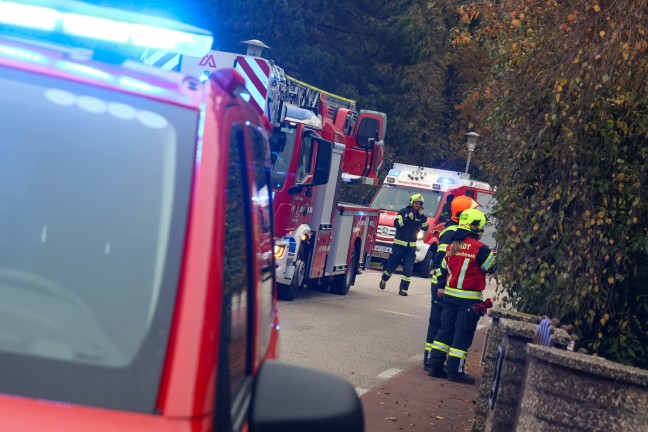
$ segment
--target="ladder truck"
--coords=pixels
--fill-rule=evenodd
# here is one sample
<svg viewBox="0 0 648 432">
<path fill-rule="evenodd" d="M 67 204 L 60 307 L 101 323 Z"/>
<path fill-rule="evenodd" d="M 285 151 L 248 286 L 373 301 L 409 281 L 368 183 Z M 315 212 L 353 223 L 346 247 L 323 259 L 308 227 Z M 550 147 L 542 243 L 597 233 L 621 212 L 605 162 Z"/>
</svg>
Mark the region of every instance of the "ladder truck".
<svg viewBox="0 0 648 432">
<path fill-rule="evenodd" d="M 202 57 L 179 56 L 174 59 L 159 53 L 144 53 L 143 62 L 160 67 L 169 67 L 203 79 L 223 67 L 233 67 L 246 79 L 247 99 L 272 125 L 273 133 L 270 139 L 272 160 L 271 180 L 274 212 L 276 272 L 279 298 L 292 301 L 300 291 L 309 287 L 341 295 L 347 294 L 356 277 L 370 262 L 379 214 L 379 209 L 340 201 L 341 183 L 347 182 L 378 186 L 377 172 L 383 162 L 387 118 L 385 113 L 367 110 L 357 110 L 355 101 L 328 92 L 291 77 L 272 61 L 255 55 L 244 55 L 213 50 Z"/>
<path fill-rule="evenodd" d="M 469 196 L 479 203 L 488 216 L 494 203 L 493 196 L 495 188 L 487 183 L 470 179 L 469 174 L 445 170 L 399 163 L 395 163 L 386 176 L 382 185 L 372 200 L 371 206 L 380 209 L 380 214 L 372 256 L 372 264 L 379 264 L 389 257 L 395 236 L 394 219 L 400 209 L 404 207 L 412 194 L 418 193 L 424 196 L 424 210 L 427 216 L 430 229 L 425 235 L 421 232 L 417 241 L 415 264 L 415 271 L 423 278 L 430 277 L 431 265 L 439 243 L 439 237 L 451 215 L 450 206 L 452 200 L 458 196 Z M 488 224 L 482 240 L 490 246 L 494 248 L 493 231 L 493 224 Z"/>
</svg>

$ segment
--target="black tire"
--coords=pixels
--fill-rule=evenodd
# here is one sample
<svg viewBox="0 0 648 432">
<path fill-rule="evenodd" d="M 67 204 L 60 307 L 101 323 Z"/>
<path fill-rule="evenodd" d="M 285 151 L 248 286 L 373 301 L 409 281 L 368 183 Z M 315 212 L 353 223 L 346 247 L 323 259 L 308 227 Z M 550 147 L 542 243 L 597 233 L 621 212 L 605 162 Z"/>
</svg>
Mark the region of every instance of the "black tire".
<svg viewBox="0 0 648 432">
<path fill-rule="evenodd" d="M 429 248 L 427 253 L 424 259 L 420 264 L 419 273 L 420 277 L 425 279 L 430 278 L 431 267 L 433 258 L 436 252 L 436 247 L 434 246 Z"/>
<path fill-rule="evenodd" d="M 298 291 L 297 287 L 293 285 L 277 284 L 277 297 L 281 300 L 292 301 L 296 298 Z"/>
<path fill-rule="evenodd" d="M 344 274 L 335 276 L 332 282 L 330 287 L 331 293 L 339 295 L 346 295 L 355 281 L 355 279 L 357 268 L 357 261 L 356 250 L 354 247 L 352 254 L 347 272 Z"/>
</svg>

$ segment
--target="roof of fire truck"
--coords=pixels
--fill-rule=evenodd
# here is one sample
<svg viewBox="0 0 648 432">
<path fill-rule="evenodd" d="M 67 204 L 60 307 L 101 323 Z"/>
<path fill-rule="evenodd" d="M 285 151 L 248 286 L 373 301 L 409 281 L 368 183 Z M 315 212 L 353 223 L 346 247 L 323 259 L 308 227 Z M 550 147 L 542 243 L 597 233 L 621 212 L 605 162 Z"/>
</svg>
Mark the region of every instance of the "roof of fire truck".
<svg viewBox="0 0 648 432">
<path fill-rule="evenodd" d="M 469 174 L 446 170 L 423 167 L 398 163 L 394 163 L 393 167 L 388 173 L 385 179 L 386 184 L 410 186 L 441 191 L 446 191 L 462 187 L 475 187 L 473 188 L 489 191 L 495 191 L 495 187 L 483 182 L 471 180 Z"/>
<path fill-rule="evenodd" d="M 170 50 L 196 55 L 210 50 L 213 39 L 209 32 L 169 20 L 151 17 L 141 14 L 85 4 L 77 1 L 43 0 L 0 0 L 0 65 L 77 81 L 139 95 L 180 105 L 198 106 L 200 102 L 194 80 L 188 80 L 181 74 L 157 69 L 126 57 L 125 52 L 131 53 L 162 46 Z"/>
</svg>

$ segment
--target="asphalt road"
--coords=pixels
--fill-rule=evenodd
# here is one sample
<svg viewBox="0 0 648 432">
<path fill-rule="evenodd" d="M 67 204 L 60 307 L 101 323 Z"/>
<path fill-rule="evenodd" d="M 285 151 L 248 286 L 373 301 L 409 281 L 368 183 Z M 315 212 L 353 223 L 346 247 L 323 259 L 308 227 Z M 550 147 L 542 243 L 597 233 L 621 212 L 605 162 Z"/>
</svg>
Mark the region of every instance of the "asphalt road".
<svg viewBox="0 0 648 432">
<path fill-rule="evenodd" d="M 383 292 L 378 288 L 381 272 L 376 270 L 368 270 L 356 278 L 356 283 L 345 297 L 311 290 L 303 292 L 292 302 L 279 301 L 280 323 L 280 358 L 285 361 L 322 370 L 344 378 L 352 383 L 360 395 L 400 372 L 422 364 L 430 307 L 430 280 L 413 277 L 408 297 L 397 296 L 400 274 L 394 274 Z M 494 285 L 489 284 L 485 297 L 493 296 Z M 482 318 L 479 327 L 487 325 L 488 318 Z"/>
</svg>

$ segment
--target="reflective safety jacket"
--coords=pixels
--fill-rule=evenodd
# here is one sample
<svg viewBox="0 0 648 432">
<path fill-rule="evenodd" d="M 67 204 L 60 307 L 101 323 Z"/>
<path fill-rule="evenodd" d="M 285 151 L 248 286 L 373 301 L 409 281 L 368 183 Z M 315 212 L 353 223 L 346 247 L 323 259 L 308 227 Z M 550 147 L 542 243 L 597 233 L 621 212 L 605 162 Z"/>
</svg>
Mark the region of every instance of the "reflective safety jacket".
<svg viewBox="0 0 648 432">
<path fill-rule="evenodd" d="M 445 257 L 441 265 L 438 280 L 439 286 L 445 286 L 444 295 L 470 299 L 481 299 L 481 292 L 485 289 L 487 273 L 493 273 L 496 269 L 496 259 L 490 248 L 478 240 L 475 235 L 468 231 L 458 229 L 453 236 L 453 244 L 448 245 Z M 458 250 L 454 254 L 452 250 L 457 246 Z"/>
<path fill-rule="evenodd" d="M 453 236 L 458 227 L 458 223 L 450 219 L 446 224 L 444 229 L 439 236 L 439 245 L 433 259 L 431 267 L 433 269 L 432 278 L 432 284 L 437 284 L 440 271 L 441 264 L 445 256 L 447 247 L 452 243 Z"/>
<path fill-rule="evenodd" d="M 412 206 L 407 206 L 399 211 L 394 220 L 394 225 L 396 229 L 394 244 L 402 246 L 408 246 L 412 247 L 416 246 L 417 236 L 420 231 L 428 232 L 428 222 L 426 214 L 420 215 L 414 210 Z M 408 216 L 411 211 L 413 214 L 413 220 Z"/>
</svg>

